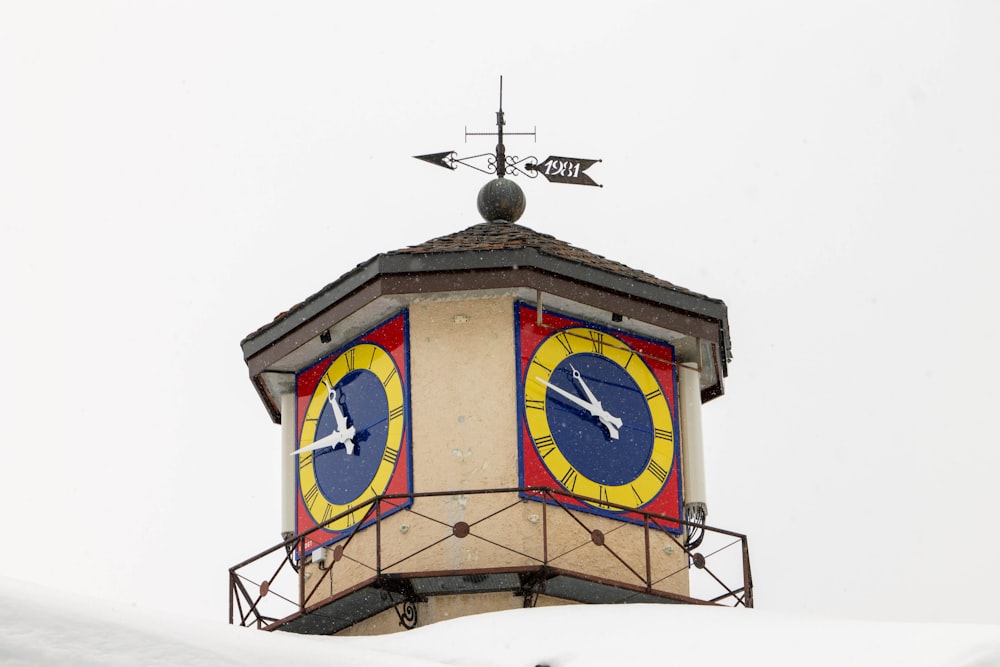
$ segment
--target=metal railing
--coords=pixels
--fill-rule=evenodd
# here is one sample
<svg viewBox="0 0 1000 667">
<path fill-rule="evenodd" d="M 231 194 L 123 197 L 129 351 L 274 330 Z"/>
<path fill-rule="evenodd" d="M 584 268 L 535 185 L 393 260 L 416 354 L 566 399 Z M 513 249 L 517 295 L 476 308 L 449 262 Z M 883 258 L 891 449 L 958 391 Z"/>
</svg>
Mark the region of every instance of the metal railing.
<svg viewBox="0 0 1000 667">
<path fill-rule="evenodd" d="M 323 606 L 368 582 L 377 586 L 391 578 L 455 575 L 473 577 L 502 572 L 534 572 L 535 591 L 523 591 L 526 607 L 542 592 L 546 576 L 559 573 L 617 588 L 636 596 L 646 593 L 679 602 L 753 607 L 753 594 L 747 537 L 735 532 L 632 509 L 596 499 L 542 487 L 523 487 L 381 495 L 248 558 L 229 569 L 229 623 L 271 630 Z M 451 540 L 475 539 L 491 554 L 474 568 L 427 567 L 428 562 L 438 563 L 432 551 L 449 548 Z M 365 515 L 324 553 L 322 560 L 309 551 L 331 537 L 324 529 L 352 512 Z M 384 528 L 389 520 L 402 534 L 419 525 L 421 535 L 401 550 L 399 535 L 387 540 Z M 623 512 L 627 522 L 582 511 L 582 505 Z M 693 551 L 688 548 L 683 537 L 688 527 L 703 529 L 703 538 Z M 536 526 L 511 532 L 510 513 L 519 513 Z M 602 573 L 591 569 L 602 558 Z M 348 572 L 346 580 L 337 580 L 337 572 Z M 421 499 L 442 498 L 436 505 Z M 390 514 L 411 501 L 413 505 Z M 463 520 L 451 520 L 458 513 Z"/>
</svg>

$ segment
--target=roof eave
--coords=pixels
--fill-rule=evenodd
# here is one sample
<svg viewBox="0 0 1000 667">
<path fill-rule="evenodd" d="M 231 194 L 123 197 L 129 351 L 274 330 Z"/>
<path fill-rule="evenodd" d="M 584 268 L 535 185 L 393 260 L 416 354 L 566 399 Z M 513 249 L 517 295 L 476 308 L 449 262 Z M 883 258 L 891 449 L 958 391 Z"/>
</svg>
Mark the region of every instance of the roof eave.
<svg viewBox="0 0 1000 667">
<path fill-rule="evenodd" d="M 245 360 L 278 341 L 295 329 L 381 275 L 430 273 L 526 267 L 552 273 L 577 281 L 617 292 L 629 297 L 640 299 L 718 322 L 721 330 L 723 375 L 731 358 L 727 308 L 723 301 L 680 289 L 632 278 L 544 253 L 534 248 L 480 250 L 439 253 L 411 253 L 401 252 L 376 255 L 247 337 L 241 343 Z"/>
</svg>

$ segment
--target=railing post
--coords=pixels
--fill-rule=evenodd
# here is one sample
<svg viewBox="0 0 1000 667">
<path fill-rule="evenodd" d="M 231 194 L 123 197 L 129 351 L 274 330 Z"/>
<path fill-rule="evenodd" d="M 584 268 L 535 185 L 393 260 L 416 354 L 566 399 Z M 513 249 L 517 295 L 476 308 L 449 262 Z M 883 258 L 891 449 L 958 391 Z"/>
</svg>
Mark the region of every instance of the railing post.
<svg viewBox="0 0 1000 667">
<path fill-rule="evenodd" d="M 643 513 L 644 523 L 645 554 L 646 576 L 646 585 L 647 591 L 652 591 L 651 576 L 651 561 L 650 538 L 649 517 L 648 513 Z"/>
<path fill-rule="evenodd" d="M 380 496 L 375 499 L 376 506 L 375 510 L 376 520 L 376 576 L 380 577 L 382 573 L 381 569 L 381 498 Z"/>
<path fill-rule="evenodd" d="M 753 586 L 750 566 L 748 544 L 748 538 L 743 535 L 741 539 L 742 549 L 744 589 L 744 594 L 745 606 L 748 608 L 753 608 Z"/>
<path fill-rule="evenodd" d="M 305 594 L 305 566 L 306 568 L 304 549 L 304 542 L 305 538 L 300 536 L 296 543 L 296 548 L 299 558 L 298 576 L 299 598 L 299 609 L 300 613 L 304 613 L 306 605 Z"/>
<path fill-rule="evenodd" d="M 548 563 L 547 517 L 548 492 L 543 490 L 542 493 L 542 513 L 543 535 L 543 565 L 547 567 Z"/>
</svg>

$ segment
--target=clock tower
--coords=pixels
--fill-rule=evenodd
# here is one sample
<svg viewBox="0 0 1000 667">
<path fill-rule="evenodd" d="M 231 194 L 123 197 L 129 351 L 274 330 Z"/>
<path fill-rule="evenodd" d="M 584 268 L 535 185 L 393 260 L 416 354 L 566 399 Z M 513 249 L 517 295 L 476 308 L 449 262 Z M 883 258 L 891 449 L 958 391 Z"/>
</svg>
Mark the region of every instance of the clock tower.
<svg viewBox="0 0 1000 667">
<path fill-rule="evenodd" d="M 726 304 L 515 223 L 524 200 L 510 180 L 497 179 L 482 190 L 479 207 L 486 221 L 426 242 L 372 257 L 245 338 L 242 347 L 253 386 L 281 434 L 275 465 L 282 477 L 282 542 L 230 569 L 231 622 L 302 633 L 377 634 L 483 611 L 556 604 L 648 602 L 753 605 L 746 536 L 707 526 L 701 434 L 701 405 L 722 395 L 731 354 Z"/>
</svg>

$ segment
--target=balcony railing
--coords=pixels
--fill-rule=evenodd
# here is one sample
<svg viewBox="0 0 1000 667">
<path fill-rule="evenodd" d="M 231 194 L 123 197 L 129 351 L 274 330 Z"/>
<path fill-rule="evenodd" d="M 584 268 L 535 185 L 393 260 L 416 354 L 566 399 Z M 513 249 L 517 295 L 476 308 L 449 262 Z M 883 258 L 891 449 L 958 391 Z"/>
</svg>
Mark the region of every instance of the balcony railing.
<svg viewBox="0 0 1000 667">
<path fill-rule="evenodd" d="M 531 487 L 448 491 L 380 496 L 351 510 L 366 513 L 345 536 L 325 549 L 313 550 L 330 537 L 323 529 L 347 514 L 338 515 L 322 525 L 292 537 L 230 568 L 230 624 L 313 633 L 331 633 L 392 607 L 404 627 L 416 625 L 416 604 L 431 595 L 507 591 L 523 597 L 523 606 L 532 606 L 540 594 L 584 602 L 665 602 L 753 607 L 753 595 L 747 536 L 673 517 L 647 513 L 553 489 Z M 628 512 L 630 522 L 579 511 L 579 502 Z M 689 528 L 702 531 L 702 539 L 690 549 L 684 537 Z M 389 514 L 384 509 L 412 502 L 405 510 Z"/>
</svg>

